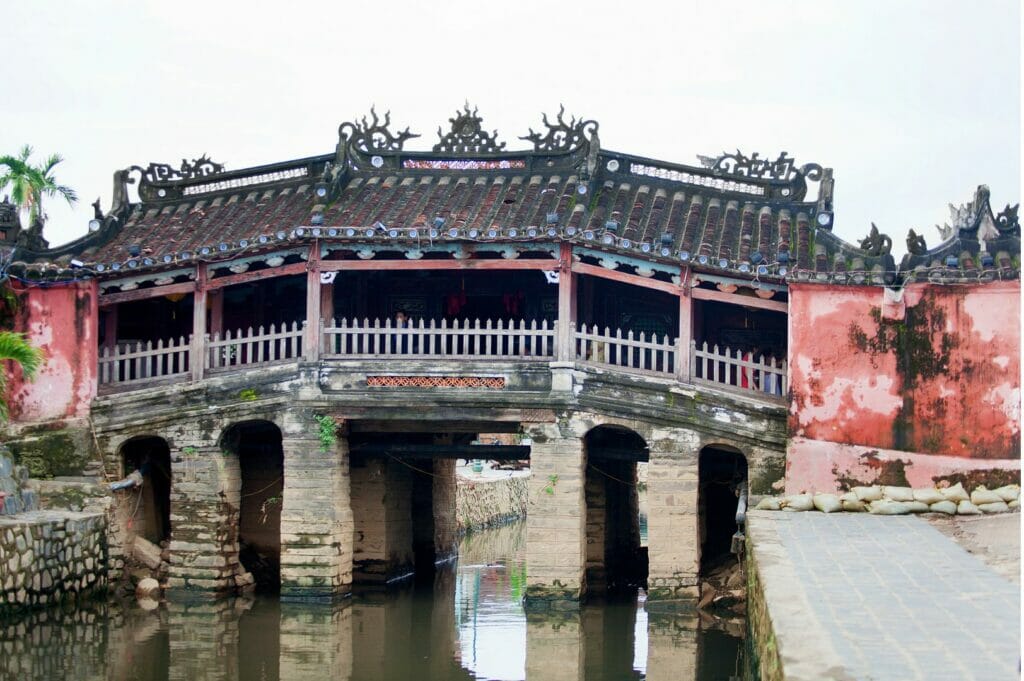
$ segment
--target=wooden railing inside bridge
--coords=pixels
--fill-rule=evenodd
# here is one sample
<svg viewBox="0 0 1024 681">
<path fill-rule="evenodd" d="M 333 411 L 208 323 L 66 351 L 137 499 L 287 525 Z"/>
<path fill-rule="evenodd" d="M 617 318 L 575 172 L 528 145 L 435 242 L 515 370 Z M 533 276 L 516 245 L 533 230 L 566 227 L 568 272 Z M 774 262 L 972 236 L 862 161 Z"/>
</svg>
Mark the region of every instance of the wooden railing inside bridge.
<svg viewBox="0 0 1024 681">
<path fill-rule="evenodd" d="M 409 360 L 537 361 L 546 363 L 559 358 L 559 331 L 557 321 L 497 320 L 416 321 L 400 327 L 393 320 L 343 319 L 326 322 L 321 329 L 317 354 L 323 360 L 399 358 Z M 688 363 L 680 358 L 680 346 L 676 338 L 616 329 L 570 325 L 568 358 L 578 364 L 618 372 L 728 388 L 758 397 L 779 400 L 786 392 L 787 362 L 727 347 L 690 342 Z M 144 387 L 148 384 L 194 377 L 192 354 L 201 356 L 203 372 L 220 373 L 297 361 L 310 358 L 305 346 L 306 322 L 206 334 L 198 345 L 186 336 L 166 341 L 129 343 L 101 349 L 97 382 L 106 390 Z"/>
</svg>

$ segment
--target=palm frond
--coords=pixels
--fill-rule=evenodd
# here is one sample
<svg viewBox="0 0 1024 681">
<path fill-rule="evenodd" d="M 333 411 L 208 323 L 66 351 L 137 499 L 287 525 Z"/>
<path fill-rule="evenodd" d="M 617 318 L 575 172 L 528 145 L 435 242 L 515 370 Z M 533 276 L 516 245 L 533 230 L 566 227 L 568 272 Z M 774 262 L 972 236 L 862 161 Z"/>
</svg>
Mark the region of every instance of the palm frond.
<svg viewBox="0 0 1024 681">
<path fill-rule="evenodd" d="M 2 330 L 0 334 L 0 361 L 11 360 L 20 366 L 24 377 L 28 380 L 32 379 L 44 359 L 44 354 L 42 350 L 30 344 L 24 334 Z"/>
</svg>

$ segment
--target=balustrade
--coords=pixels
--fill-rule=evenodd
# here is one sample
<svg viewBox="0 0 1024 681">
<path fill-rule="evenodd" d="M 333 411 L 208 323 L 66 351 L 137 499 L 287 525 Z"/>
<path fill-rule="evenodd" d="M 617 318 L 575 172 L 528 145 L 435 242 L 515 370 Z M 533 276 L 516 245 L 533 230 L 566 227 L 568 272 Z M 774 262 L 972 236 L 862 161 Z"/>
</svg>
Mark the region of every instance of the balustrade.
<svg viewBox="0 0 1024 681">
<path fill-rule="evenodd" d="M 399 327 L 393 320 L 343 319 L 321 322 L 319 356 L 325 360 L 349 359 L 364 360 L 395 358 L 414 360 L 553 361 L 556 357 L 557 321 L 495 320 L 415 321 Z M 787 362 L 722 346 L 690 342 L 688 365 L 675 338 L 616 329 L 569 325 L 571 344 L 570 360 L 583 365 L 698 384 L 715 385 L 774 400 L 786 394 Z M 198 349 L 204 370 L 217 373 L 309 359 L 305 341 L 306 321 L 204 335 Z M 193 348 L 190 338 L 182 337 L 165 341 L 132 342 L 102 349 L 98 363 L 98 384 L 106 389 L 170 380 L 184 380 L 191 373 Z"/>
<path fill-rule="evenodd" d="M 323 330 L 322 357 L 327 358 L 363 358 L 398 357 L 420 359 L 548 359 L 554 358 L 555 326 L 547 321 L 504 320 L 455 320 L 450 323 L 442 318 L 441 322 L 418 320 L 409 322 L 407 326 L 396 326 L 393 320 L 343 319 L 339 321 L 332 320 Z"/>
</svg>

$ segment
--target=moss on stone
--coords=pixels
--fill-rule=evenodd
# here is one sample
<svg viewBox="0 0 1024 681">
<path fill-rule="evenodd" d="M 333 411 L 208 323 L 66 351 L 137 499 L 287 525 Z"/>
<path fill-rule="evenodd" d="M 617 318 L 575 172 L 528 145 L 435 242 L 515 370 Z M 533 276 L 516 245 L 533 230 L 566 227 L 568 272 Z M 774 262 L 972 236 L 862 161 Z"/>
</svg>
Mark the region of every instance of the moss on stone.
<svg viewBox="0 0 1024 681">
<path fill-rule="evenodd" d="M 86 436 L 66 429 L 47 433 L 42 433 L 19 440 L 12 440 L 7 443 L 16 462 L 27 467 L 32 478 L 49 479 L 56 476 L 68 476 L 81 475 L 85 466 L 92 457 L 92 449 Z"/>
</svg>

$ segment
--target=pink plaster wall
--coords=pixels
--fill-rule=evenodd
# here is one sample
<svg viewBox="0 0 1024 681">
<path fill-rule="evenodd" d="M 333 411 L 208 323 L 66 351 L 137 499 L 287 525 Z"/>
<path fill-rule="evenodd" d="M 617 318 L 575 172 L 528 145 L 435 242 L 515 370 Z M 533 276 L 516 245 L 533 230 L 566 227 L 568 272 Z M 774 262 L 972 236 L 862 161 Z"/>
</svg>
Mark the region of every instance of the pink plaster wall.
<svg viewBox="0 0 1024 681">
<path fill-rule="evenodd" d="M 10 384 L 10 412 L 13 421 L 24 422 L 47 421 L 86 416 L 96 391 L 98 318 L 96 281 L 87 281 L 56 287 L 31 287 L 20 293 L 21 305 L 15 330 L 26 332 L 31 343 L 44 349 L 46 357 L 33 382 L 24 382 L 17 370 Z"/>
<path fill-rule="evenodd" d="M 879 288 L 790 284 L 790 433 L 797 438 L 953 457 L 1001 460 L 1020 459 L 1020 282 L 1000 282 L 967 286 L 908 285 L 899 299 Z M 913 337 L 897 342 L 900 331 Z"/>
<path fill-rule="evenodd" d="M 942 481 L 967 481 L 967 489 L 974 489 L 973 481 L 986 482 L 996 480 L 998 485 L 1013 479 L 1020 481 L 1021 459 L 969 459 L 961 457 L 914 453 L 799 438 L 792 438 L 787 449 L 786 476 L 786 493 L 844 491 L 857 484 L 892 484 L 916 487 L 931 487 Z"/>
</svg>

